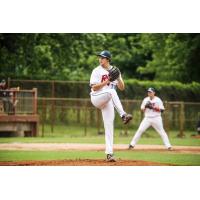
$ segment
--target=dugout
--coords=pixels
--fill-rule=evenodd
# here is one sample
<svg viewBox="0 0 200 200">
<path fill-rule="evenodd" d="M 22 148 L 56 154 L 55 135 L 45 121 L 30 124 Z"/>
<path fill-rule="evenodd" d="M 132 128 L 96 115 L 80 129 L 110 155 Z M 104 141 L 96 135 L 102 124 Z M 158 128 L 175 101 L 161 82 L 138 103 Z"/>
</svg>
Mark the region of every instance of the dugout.
<svg viewBox="0 0 200 200">
<path fill-rule="evenodd" d="M 7 95 L 7 98 L 0 96 L 0 137 L 17 136 L 25 137 L 32 136 L 38 136 L 39 116 L 37 113 L 37 90 L 38 89 L 34 88 L 31 90 L 22 90 L 18 89 L 1 90 L 1 92 L 5 92 L 13 94 L 11 95 Z"/>
</svg>

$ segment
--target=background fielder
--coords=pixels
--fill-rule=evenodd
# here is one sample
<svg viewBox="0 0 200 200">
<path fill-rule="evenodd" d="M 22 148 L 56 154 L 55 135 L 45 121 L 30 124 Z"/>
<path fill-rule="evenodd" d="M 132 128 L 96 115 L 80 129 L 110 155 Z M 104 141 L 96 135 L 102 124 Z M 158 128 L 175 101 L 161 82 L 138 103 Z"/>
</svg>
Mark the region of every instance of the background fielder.
<svg viewBox="0 0 200 200">
<path fill-rule="evenodd" d="M 93 70 L 91 76 L 90 81 L 91 91 L 90 96 L 91 94 L 91 101 L 94 106 L 100 109 L 101 109 L 103 120 L 105 132 L 105 138 L 106 148 L 105 152 L 107 155 L 107 161 L 115 161 L 115 159 L 113 155 L 113 139 L 114 125 L 113 127 L 115 113 L 114 112 L 114 108 L 115 108 L 121 117 L 124 123 L 125 124 L 129 122 L 132 118 L 132 115 L 126 113 L 123 108 L 119 98 L 115 89 L 116 89 L 117 86 L 120 90 L 124 90 L 124 82 L 119 71 L 119 69 L 110 65 L 111 55 L 109 51 L 103 51 L 98 55 L 99 57 L 99 61 L 100 65 Z"/>
<path fill-rule="evenodd" d="M 140 138 L 141 136 L 146 130 L 148 128 L 151 126 L 158 132 L 162 139 L 164 144 L 168 150 L 171 150 L 171 145 L 169 141 L 168 137 L 163 127 L 162 119 L 161 116 L 161 112 L 165 111 L 164 110 L 163 102 L 162 101 L 159 97 L 155 96 L 155 89 L 153 88 L 149 88 L 147 92 L 148 92 L 148 97 L 144 98 L 144 99 L 141 105 L 141 110 L 143 111 L 145 116 L 140 125 L 131 142 L 129 146 L 129 149 L 134 148 L 134 147 Z"/>
</svg>

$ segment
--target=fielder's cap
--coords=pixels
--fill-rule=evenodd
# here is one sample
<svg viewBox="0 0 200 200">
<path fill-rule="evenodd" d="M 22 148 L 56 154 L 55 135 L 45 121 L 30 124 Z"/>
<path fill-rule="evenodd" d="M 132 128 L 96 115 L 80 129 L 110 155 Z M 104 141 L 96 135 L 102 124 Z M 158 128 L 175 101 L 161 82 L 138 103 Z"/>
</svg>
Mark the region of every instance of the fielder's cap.
<svg viewBox="0 0 200 200">
<path fill-rule="evenodd" d="M 6 83 L 5 79 L 4 79 L 0 82 L 2 83 Z"/>
<path fill-rule="evenodd" d="M 111 59 L 111 53 L 109 51 L 105 50 L 100 53 L 96 55 L 102 57 L 106 58 Z"/>
<path fill-rule="evenodd" d="M 147 92 L 155 92 L 155 89 L 151 87 L 149 88 L 148 88 Z"/>
</svg>

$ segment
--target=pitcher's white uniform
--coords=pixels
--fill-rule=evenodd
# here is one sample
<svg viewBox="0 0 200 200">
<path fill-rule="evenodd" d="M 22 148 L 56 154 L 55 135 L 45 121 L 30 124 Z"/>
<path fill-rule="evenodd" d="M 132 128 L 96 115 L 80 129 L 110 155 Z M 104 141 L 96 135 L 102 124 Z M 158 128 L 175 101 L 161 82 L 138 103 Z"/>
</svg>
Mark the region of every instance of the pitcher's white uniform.
<svg viewBox="0 0 200 200">
<path fill-rule="evenodd" d="M 153 106 L 159 108 L 160 110 L 164 110 L 164 108 L 163 103 L 159 97 L 155 96 L 154 97 L 151 101 L 150 97 L 145 97 L 141 105 L 141 109 L 144 110 L 144 114 L 145 116 L 140 125 L 132 140 L 130 144 L 134 147 L 140 138 L 141 136 L 146 130 L 148 128 L 151 126 L 158 132 L 161 137 L 166 148 L 170 148 L 171 146 L 167 135 L 163 127 L 162 119 L 161 116 L 161 112 L 153 109 L 145 108 L 146 103 L 149 101 L 151 102 Z"/>
<path fill-rule="evenodd" d="M 93 105 L 101 110 L 104 124 L 105 134 L 106 149 L 105 152 L 107 154 L 112 154 L 113 152 L 113 138 L 114 126 L 113 126 L 115 114 L 114 109 L 115 108 L 121 117 L 126 113 L 123 109 L 122 105 L 115 89 L 118 82 L 117 80 L 115 81 L 109 83 L 111 84 L 106 85 L 99 90 L 98 91 L 94 91 L 92 90 L 90 94 L 91 98 L 91 101 Z M 92 72 L 90 80 L 90 85 L 92 85 L 100 83 L 108 79 L 108 71 L 105 69 L 100 65 L 99 66 L 95 68 Z M 109 67 L 112 68 L 112 66 Z"/>
</svg>

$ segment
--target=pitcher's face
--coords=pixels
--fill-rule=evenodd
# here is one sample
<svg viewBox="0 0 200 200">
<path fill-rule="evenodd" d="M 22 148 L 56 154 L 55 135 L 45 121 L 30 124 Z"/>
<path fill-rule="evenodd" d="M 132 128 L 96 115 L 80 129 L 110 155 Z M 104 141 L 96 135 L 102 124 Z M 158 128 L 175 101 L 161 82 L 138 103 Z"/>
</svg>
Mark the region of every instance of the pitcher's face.
<svg viewBox="0 0 200 200">
<path fill-rule="evenodd" d="M 152 92 L 148 91 L 147 93 L 150 98 L 153 98 L 155 96 L 155 92 Z"/>
<path fill-rule="evenodd" d="M 102 67 L 107 67 L 109 64 L 109 60 L 107 58 L 103 57 L 99 57 L 99 62 Z"/>
</svg>

